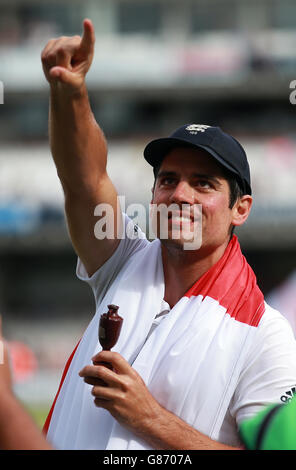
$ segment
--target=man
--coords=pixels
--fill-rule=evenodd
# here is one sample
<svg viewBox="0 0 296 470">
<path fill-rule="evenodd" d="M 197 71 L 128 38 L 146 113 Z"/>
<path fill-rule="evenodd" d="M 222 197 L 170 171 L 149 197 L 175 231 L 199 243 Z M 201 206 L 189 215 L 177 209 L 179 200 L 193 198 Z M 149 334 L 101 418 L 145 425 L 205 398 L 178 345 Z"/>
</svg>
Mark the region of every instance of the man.
<svg viewBox="0 0 296 470">
<path fill-rule="evenodd" d="M 148 144 L 144 153 L 146 159 L 153 167 L 155 175 L 152 202 L 156 207 L 167 207 L 167 234 L 163 237 L 160 228 L 161 218 L 156 211 L 154 226 L 159 238 L 150 243 L 140 234 L 130 237 L 130 219 L 121 214 L 116 191 L 106 171 L 107 145 L 102 131 L 93 117 L 88 100 L 85 77 L 93 58 L 95 38 L 94 29 L 90 20 L 85 20 L 83 37 L 63 38 L 49 41 L 42 54 L 44 73 L 50 85 L 50 141 L 53 156 L 65 195 L 65 206 L 70 236 L 78 257 L 77 275 L 92 287 L 96 300 L 96 314 L 66 365 L 61 385 L 45 426 L 50 440 L 57 448 L 65 449 L 239 449 L 240 443 L 237 426 L 243 419 L 254 414 L 267 404 L 279 400 L 284 391 L 296 383 L 296 350 L 293 335 L 285 319 L 265 304 L 254 275 L 241 253 L 236 236 L 232 236 L 233 227 L 242 225 L 248 217 L 252 203 L 249 169 L 244 151 L 237 141 L 216 127 L 195 124 L 183 126 L 166 139 L 159 139 Z M 106 312 L 108 303 L 119 305 L 119 313 L 124 319 L 121 334 L 113 351 L 101 351 L 97 335 L 100 315 Z M 96 238 L 94 232 L 94 209 L 102 203 L 112 209 L 115 237 Z M 196 232 L 200 234 L 200 245 L 190 246 Z M 196 216 L 195 207 L 202 208 L 200 216 Z M 103 362 L 112 364 L 112 369 L 102 366 Z"/>
</svg>

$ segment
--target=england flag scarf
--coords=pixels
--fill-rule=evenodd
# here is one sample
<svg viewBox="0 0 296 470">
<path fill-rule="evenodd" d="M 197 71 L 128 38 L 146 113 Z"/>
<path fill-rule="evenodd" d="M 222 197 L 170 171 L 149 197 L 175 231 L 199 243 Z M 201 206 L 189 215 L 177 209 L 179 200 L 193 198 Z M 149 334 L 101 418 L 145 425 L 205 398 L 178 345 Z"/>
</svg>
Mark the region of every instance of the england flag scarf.
<svg viewBox="0 0 296 470">
<path fill-rule="evenodd" d="M 156 240 L 148 244 L 130 258 L 97 306 L 96 313 L 68 361 L 63 374 L 61 383 L 44 428 L 49 440 L 59 449 L 151 449 L 148 444 L 120 425 L 106 410 L 95 407 L 89 386 L 77 375 L 84 366 L 91 363 L 91 358 L 102 349 L 98 341 L 98 325 L 101 313 L 105 313 L 108 304 L 118 304 L 124 320 L 120 337 L 115 349 L 138 371 L 152 394 L 160 404 L 195 428 L 213 439 L 217 438 L 240 374 L 243 369 L 253 341 L 253 336 L 264 312 L 264 298 L 256 283 L 256 277 L 241 252 L 237 237 L 233 236 L 224 254 L 219 261 L 192 286 L 146 340 L 155 316 L 160 310 L 164 294 L 164 283 L 160 241 Z"/>
</svg>

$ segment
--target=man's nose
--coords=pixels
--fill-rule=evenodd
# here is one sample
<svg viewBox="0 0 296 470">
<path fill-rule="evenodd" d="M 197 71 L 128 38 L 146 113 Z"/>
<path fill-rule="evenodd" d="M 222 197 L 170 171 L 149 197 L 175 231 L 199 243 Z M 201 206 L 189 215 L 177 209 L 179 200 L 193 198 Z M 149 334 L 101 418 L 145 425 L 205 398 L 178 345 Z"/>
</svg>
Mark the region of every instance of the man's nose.
<svg viewBox="0 0 296 470">
<path fill-rule="evenodd" d="M 171 195 L 171 202 L 174 203 L 183 204 L 181 203 L 188 204 L 193 204 L 194 202 L 194 190 L 187 181 L 179 181 L 172 194 Z"/>
</svg>

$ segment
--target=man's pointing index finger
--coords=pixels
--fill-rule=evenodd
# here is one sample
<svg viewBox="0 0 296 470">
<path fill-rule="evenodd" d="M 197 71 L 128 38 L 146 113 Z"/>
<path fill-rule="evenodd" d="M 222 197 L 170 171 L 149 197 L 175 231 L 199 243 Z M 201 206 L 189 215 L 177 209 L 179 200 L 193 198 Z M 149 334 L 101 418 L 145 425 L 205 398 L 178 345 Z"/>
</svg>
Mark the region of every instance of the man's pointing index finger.
<svg viewBox="0 0 296 470">
<path fill-rule="evenodd" d="M 94 27 L 91 20 L 86 18 L 83 22 L 83 26 L 84 30 L 83 29 L 83 34 L 80 46 L 80 50 L 81 49 L 87 52 L 92 52 L 94 47 L 95 41 L 95 32 Z"/>
</svg>

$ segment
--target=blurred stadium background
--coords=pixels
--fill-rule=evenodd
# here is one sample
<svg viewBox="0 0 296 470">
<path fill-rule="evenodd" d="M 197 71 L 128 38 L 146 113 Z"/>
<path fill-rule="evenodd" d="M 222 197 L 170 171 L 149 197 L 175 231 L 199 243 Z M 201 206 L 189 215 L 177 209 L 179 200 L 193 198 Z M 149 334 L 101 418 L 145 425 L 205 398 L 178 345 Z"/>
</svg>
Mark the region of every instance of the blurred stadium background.
<svg viewBox="0 0 296 470">
<path fill-rule="evenodd" d="M 152 174 L 142 158 L 142 150 L 149 139 L 165 135 L 180 125 L 191 122 L 218 125 L 241 140 L 247 151 L 251 167 L 255 201 L 252 214 L 246 226 L 238 231 L 244 252 L 254 269 L 262 290 L 275 306 L 283 305 L 292 322 L 296 316 L 296 275 L 296 141 L 295 108 L 290 101 L 290 82 L 296 79 L 296 0 L 47 0 L 0 0 L 0 78 L 4 86 L 4 102 L 0 107 L 0 308 L 5 336 L 11 342 L 16 392 L 41 425 L 55 394 L 64 364 L 94 312 L 94 301 L 90 289 L 75 277 L 76 259 L 68 239 L 63 210 L 63 196 L 49 150 L 47 126 L 48 106 L 48 87 L 41 68 L 40 54 L 48 39 L 62 35 L 81 34 L 83 18 L 91 18 L 95 26 L 97 39 L 94 63 L 87 77 L 92 108 L 109 141 L 109 161 L 110 173 L 120 194 L 126 195 L 126 203 L 139 202 L 149 205 Z"/>
</svg>

